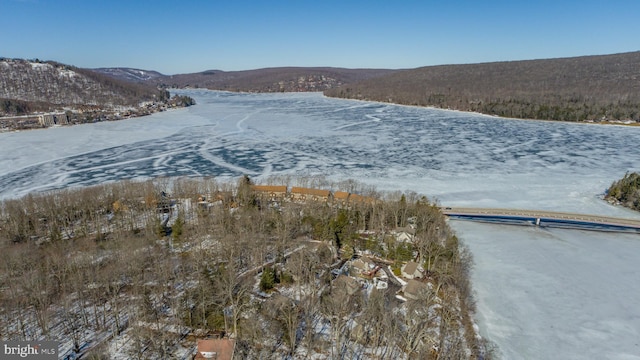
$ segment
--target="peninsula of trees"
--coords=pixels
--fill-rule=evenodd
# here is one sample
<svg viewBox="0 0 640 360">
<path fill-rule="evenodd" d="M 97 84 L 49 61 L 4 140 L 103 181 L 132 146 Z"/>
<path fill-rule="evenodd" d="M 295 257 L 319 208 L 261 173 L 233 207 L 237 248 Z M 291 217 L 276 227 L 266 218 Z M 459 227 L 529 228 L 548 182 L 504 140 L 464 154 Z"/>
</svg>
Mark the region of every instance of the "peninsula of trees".
<svg viewBox="0 0 640 360">
<path fill-rule="evenodd" d="M 640 174 L 634 172 L 632 173 L 626 173 L 622 179 L 615 181 L 607 191 L 605 198 L 610 201 L 618 203 L 634 210 L 640 211 Z"/>
<path fill-rule="evenodd" d="M 477 112 L 505 117 L 570 121 L 609 121 L 614 120 L 640 122 L 640 51 L 621 54 L 552 59 L 459 65 L 432 66 L 402 71 L 326 90 L 324 95 L 336 97 L 367 100 Z"/>
<path fill-rule="evenodd" d="M 86 188 L 33 195 L 0 203 L 0 228 L 1 266 L 0 332 L 5 340 L 60 340 L 60 355 L 96 359 L 113 357 L 138 359 L 189 358 L 199 338 L 218 337 L 235 349 L 234 358 L 273 358 L 488 359 L 490 354 L 471 323 L 474 306 L 469 277 L 472 257 L 448 226 L 438 206 L 416 193 L 381 193 L 351 181 L 330 184 L 312 179 L 297 179 L 299 187 L 276 185 L 256 186 L 245 176 L 236 185 L 208 179 L 181 179 L 115 183 Z"/>
</svg>

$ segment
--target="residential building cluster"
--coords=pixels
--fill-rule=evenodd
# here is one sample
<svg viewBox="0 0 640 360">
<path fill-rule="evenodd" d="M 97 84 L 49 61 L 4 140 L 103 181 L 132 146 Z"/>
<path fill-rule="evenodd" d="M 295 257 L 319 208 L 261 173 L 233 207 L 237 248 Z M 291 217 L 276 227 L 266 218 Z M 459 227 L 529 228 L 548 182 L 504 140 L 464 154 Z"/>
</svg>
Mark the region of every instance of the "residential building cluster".
<svg viewBox="0 0 640 360">
<path fill-rule="evenodd" d="M 371 204 L 375 202 L 374 198 L 353 193 L 338 191 L 333 192 L 329 190 L 316 189 L 303 187 L 293 187 L 289 188 L 283 185 L 253 185 L 252 190 L 259 196 L 274 202 L 281 201 L 285 201 L 304 202 L 308 201 L 329 202 L 337 203 L 342 205 L 346 205 L 350 203 L 369 203 Z"/>
</svg>

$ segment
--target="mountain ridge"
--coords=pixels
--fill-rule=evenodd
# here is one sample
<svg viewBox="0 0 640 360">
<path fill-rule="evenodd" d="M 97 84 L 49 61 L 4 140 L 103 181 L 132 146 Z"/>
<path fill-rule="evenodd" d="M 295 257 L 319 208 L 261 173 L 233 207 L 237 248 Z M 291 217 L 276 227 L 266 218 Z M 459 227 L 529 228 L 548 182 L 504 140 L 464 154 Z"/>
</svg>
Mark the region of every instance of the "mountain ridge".
<svg viewBox="0 0 640 360">
<path fill-rule="evenodd" d="M 63 106 L 75 105 L 126 106 L 135 106 L 144 101 L 158 101 L 167 97 L 166 93 L 147 85 L 121 81 L 93 71 L 51 61 L 43 62 L 36 60 L 12 59 L 3 59 L 0 63 L 0 98 L 34 102 L 43 102 Z"/>
<path fill-rule="evenodd" d="M 190 87 L 243 92 L 285 92 L 308 91 L 321 91 L 352 82 L 388 74 L 398 70 L 384 69 L 352 69 L 332 67 L 291 67 L 273 67 L 257 69 L 236 71 L 227 71 L 212 69 L 194 73 L 167 75 L 158 76 L 144 81 L 148 83 L 165 88 L 181 88 Z M 109 76 L 113 76 L 126 81 L 130 74 L 115 71 L 111 68 L 100 68 L 95 70 Z"/>
<path fill-rule="evenodd" d="M 60 125 L 107 120 L 112 120 L 145 115 L 172 107 L 192 105 L 194 100 L 183 96 L 170 97 L 169 92 L 144 82 L 125 81 L 90 70 L 51 61 L 0 58 L 0 131 L 46 127 L 53 125 Z"/>
<path fill-rule="evenodd" d="M 160 77 L 167 76 L 157 71 L 123 67 L 118 67 L 114 68 L 96 68 L 91 70 L 116 78 L 128 81 L 139 82 L 143 82 L 151 80 Z"/>
<path fill-rule="evenodd" d="M 429 106 L 482 113 L 507 117 L 571 121 L 630 120 L 640 122 L 640 51 L 626 53 L 547 59 L 510 61 L 456 65 L 440 65 L 404 70 L 383 76 L 326 90 L 326 96 L 397 103 L 406 105 Z"/>
<path fill-rule="evenodd" d="M 166 75 L 157 71 L 123 67 L 111 68 L 83 69 L 50 61 L 45 62 L 0 58 L 0 100 L 4 101 L 0 113 L 19 115 L 26 107 L 39 110 L 55 105 L 74 104 L 110 106 L 133 106 L 137 102 L 163 100 L 168 94 L 157 89 L 176 88 L 204 88 L 214 90 L 245 92 L 290 92 L 321 91 L 327 96 L 470 111 L 505 117 L 571 121 L 617 121 L 640 122 L 640 51 L 616 54 L 525 60 L 427 66 L 411 69 L 352 69 L 333 67 L 274 67 L 239 71 L 207 70 L 195 73 Z M 77 85 L 73 74 L 80 74 L 85 86 L 80 93 L 71 91 Z M 21 64 L 22 70 L 7 74 L 6 68 L 10 62 Z M 40 70 L 46 67 L 55 68 L 56 74 L 43 77 Z M 68 79 L 64 92 L 60 91 L 60 79 Z M 45 86 L 34 86 L 33 79 L 39 79 Z M 67 99 L 59 99 L 61 93 L 67 93 Z M 13 82 L 13 87 L 6 85 L 7 79 Z"/>
</svg>

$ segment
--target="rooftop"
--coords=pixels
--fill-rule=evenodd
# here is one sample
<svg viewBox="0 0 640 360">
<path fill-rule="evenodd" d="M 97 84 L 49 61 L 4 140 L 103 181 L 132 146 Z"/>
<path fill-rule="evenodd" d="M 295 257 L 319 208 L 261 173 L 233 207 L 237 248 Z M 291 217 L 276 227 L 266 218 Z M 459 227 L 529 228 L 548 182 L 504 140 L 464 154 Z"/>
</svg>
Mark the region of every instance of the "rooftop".
<svg viewBox="0 0 640 360">
<path fill-rule="evenodd" d="M 309 188 L 299 187 L 292 187 L 291 192 L 293 194 L 301 194 L 319 196 L 323 197 L 327 197 L 330 195 L 330 191 L 328 190 L 313 189 Z"/>
<path fill-rule="evenodd" d="M 196 360 L 212 359 L 219 360 L 231 360 L 233 356 L 235 345 L 235 341 L 231 339 L 199 339 L 197 342 L 197 353 L 195 357 Z"/>
<path fill-rule="evenodd" d="M 275 192 L 286 193 L 287 191 L 287 186 L 273 185 L 253 185 L 251 186 L 252 190 L 262 192 Z"/>
</svg>

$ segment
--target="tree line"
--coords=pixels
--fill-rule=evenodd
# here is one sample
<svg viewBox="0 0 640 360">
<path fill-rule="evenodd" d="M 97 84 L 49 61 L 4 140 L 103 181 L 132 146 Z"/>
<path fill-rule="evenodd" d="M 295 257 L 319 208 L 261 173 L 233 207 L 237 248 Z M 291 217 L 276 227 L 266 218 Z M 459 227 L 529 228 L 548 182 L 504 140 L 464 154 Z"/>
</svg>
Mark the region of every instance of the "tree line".
<svg viewBox="0 0 640 360">
<path fill-rule="evenodd" d="M 392 74 L 345 85 L 324 91 L 327 96 L 396 103 L 405 105 L 430 106 L 516 118 L 571 121 L 582 121 L 625 120 L 640 121 L 640 92 L 636 74 L 640 61 L 640 52 L 619 54 L 556 59 L 488 63 L 480 64 L 432 66 L 396 72 Z"/>
<path fill-rule="evenodd" d="M 627 172 L 622 179 L 613 182 L 607 191 L 605 198 L 611 201 L 619 203 L 626 207 L 639 211 L 640 211 L 640 174 L 635 172 L 631 173 Z"/>
<path fill-rule="evenodd" d="M 299 67 L 279 67 L 240 71 L 208 70 L 204 72 L 166 76 L 158 76 L 145 82 L 163 87 L 175 87 L 182 88 L 187 87 L 204 88 L 214 90 L 253 92 L 286 92 L 319 91 L 360 80 L 379 76 L 393 72 L 395 70 L 379 69 L 359 69 Z"/>
<path fill-rule="evenodd" d="M 252 190 L 250 179 L 243 177 L 235 184 L 208 179 L 163 179 L 141 182 L 126 181 L 86 188 L 59 191 L 3 201 L 0 206 L 0 245 L 4 255 L 1 260 L 0 336 L 6 340 L 56 339 L 68 344 L 68 350 L 90 358 L 105 358 L 108 341 L 127 338 L 126 353 L 133 359 L 169 358 L 186 340 L 198 334 L 232 335 L 237 341 L 237 358 L 268 358 L 319 354 L 333 358 L 376 357 L 385 359 L 408 358 L 477 358 L 491 355 L 473 329 L 474 304 L 469 276 L 473 259 L 448 226 L 435 203 L 416 193 L 381 193 L 353 182 L 340 183 L 346 191 L 360 191 L 379 200 L 342 206 L 321 202 L 275 202 Z M 378 257 L 390 260 L 394 268 L 408 259 L 423 263 L 432 284 L 414 299 L 402 304 L 391 291 L 347 292 L 329 271 L 364 250 Z M 415 229 L 415 239 L 409 245 L 396 242 L 388 230 L 412 224 Z M 88 344 L 101 344 L 86 352 Z M 263 277 L 269 286 L 259 287 Z"/>
</svg>

